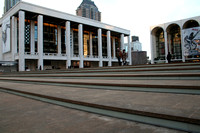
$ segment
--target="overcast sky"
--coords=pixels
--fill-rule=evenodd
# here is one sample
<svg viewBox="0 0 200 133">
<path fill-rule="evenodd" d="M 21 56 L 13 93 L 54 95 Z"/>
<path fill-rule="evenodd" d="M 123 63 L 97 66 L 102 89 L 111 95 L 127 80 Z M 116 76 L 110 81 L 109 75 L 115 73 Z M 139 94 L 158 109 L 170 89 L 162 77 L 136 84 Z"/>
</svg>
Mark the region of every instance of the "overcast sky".
<svg viewBox="0 0 200 133">
<path fill-rule="evenodd" d="M 102 22 L 119 27 L 130 30 L 131 32 L 131 36 L 134 35 L 139 36 L 144 51 L 147 51 L 150 57 L 150 26 L 178 20 L 198 16 L 200 16 L 200 0 L 93 0 L 101 13 L 102 13 Z M 75 15 L 77 7 L 81 4 L 82 0 L 22 0 L 24 1 L 42 6 L 53 9 L 61 11 Z M 0 0 L 0 16 L 2 16 L 3 10 L 4 0 Z"/>
</svg>

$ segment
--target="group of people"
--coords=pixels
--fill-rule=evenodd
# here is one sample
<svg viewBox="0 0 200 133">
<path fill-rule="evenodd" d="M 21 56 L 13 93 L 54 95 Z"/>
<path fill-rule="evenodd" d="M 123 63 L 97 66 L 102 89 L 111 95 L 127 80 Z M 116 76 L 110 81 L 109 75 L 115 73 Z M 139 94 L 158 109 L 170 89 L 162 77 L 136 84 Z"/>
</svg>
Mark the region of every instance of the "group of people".
<svg viewBox="0 0 200 133">
<path fill-rule="evenodd" d="M 126 54 L 125 50 L 124 48 L 122 52 L 119 48 L 117 48 L 117 52 L 116 56 L 118 59 L 119 66 L 123 65 L 122 64 L 125 65 L 126 65 L 127 61 L 126 63 L 127 53 Z M 121 59 L 122 59 L 122 63 L 121 63 Z"/>
<path fill-rule="evenodd" d="M 127 53 L 126 53 L 124 48 L 122 52 L 119 48 L 117 48 L 117 52 L 116 56 L 118 60 L 119 66 L 124 65 L 128 64 L 127 63 L 126 61 L 127 55 Z M 171 63 L 171 60 L 172 56 L 170 52 L 169 51 L 167 57 L 168 63 Z M 122 58 L 122 62 L 121 64 L 121 60 Z"/>
</svg>

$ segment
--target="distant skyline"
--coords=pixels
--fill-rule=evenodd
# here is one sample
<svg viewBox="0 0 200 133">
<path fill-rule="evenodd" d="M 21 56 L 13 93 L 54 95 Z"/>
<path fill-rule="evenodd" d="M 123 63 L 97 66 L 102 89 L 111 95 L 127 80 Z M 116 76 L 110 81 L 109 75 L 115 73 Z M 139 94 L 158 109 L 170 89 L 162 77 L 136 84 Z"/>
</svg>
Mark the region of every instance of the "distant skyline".
<svg viewBox="0 0 200 133">
<path fill-rule="evenodd" d="M 139 36 L 140 41 L 142 44 L 142 49 L 148 53 L 148 56 L 150 56 L 150 26 L 152 26 L 169 22 L 187 18 L 198 16 L 200 16 L 200 0 L 138 0 L 100 0 L 91 0 L 94 1 L 99 10 L 102 14 L 102 20 L 101 22 L 116 26 L 122 28 L 127 29 L 131 31 L 131 36 L 136 35 L 134 36 Z M 56 10 L 62 11 L 71 14 L 76 15 L 76 11 L 77 7 L 81 4 L 82 0 L 57 0 L 55 5 L 55 1 L 37 0 L 21 0 L 38 5 Z M 4 0 L 0 0 L 0 17 L 2 16 L 3 10 Z"/>
</svg>

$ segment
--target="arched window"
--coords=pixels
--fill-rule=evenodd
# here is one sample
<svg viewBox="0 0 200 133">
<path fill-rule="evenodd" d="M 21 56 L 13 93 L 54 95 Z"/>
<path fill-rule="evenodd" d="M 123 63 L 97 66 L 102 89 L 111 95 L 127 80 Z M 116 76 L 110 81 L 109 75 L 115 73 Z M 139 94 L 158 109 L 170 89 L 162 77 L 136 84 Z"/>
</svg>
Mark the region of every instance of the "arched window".
<svg viewBox="0 0 200 133">
<path fill-rule="evenodd" d="M 181 42 L 181 36 L 180 27 L 176 24 L 172 24 L 167 28 L 168 36 L 168 50 L 172 55 L 172 59 L 181 59 L 182 57 Z"/>
<path fill-rule="evenodd" d="M 165 60 L 165 44 L 164 33 L 163 28 L 162 30 L 161 28 L 157 30 L 156 35 L 156 49 L 157 53 L 156 51 L 158 59 L 163 60 Z"/>
<path fill-rule="evenodd" d="M 183 26 L 183 29 L 186 29 L 195 27 L 199 27 L 199 23 L 197 21 L 193 20 L 191 20 L 187 21 Z"/>
<path fill-rule="evenodd" d="M 164 30 L 162 28 L 158 27 L 156 27 L 152 32 L 152 34 L 154 37 L 153 43 L 152 43 L 154 51 L 154 58 L 155 62 L 157 60 L 165 60 L 165 43 L 164 34 Z"/>
</svg>

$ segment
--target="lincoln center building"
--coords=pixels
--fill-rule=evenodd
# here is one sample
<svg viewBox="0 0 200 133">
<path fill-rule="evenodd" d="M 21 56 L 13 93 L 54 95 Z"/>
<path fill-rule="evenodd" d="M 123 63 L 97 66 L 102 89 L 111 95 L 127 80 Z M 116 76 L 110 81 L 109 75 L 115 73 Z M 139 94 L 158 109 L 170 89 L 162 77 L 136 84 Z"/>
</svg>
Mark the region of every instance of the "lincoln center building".
<svg viewBox="0 0 200 133">
<path fill-rule="evenodd" d="M 166 58 L 168 53 L 170 53 L 172 57 L 172 61 L 175 62 L 185 62 L 196 61 L 200 61 L 200 26 L 200 16 L 196 17 L 175 21 L 154 26 L 151 27 L 151 53 L 152 63 L 161 62 L 168 62 Z"/>
<path fill-rule="evenodd" d="M 41 70 L 54 69 L 66 69 L 70 67 L 77 67 L 81 68 L 88 67 L 94 67 L 113 66 L 117 64 L 116 51 L 117 48 L 123 48 L 125 38 L 130 43 L 130 31 L 125 29 L 120 28 L 110 25 L 102 23 L 98 21 L 78 16 L 72 15 L 58 11 L 35 5 L 21 1 L 19 1 L 6 12 L 0 20 L 0 61 L 14 61 L 18 63 L 18 67 L 19 71 L 31 70 L 32 71 L 39 69 Z M 131 49 L 128 52 L 128 60 L 130 66 L 131 64 Z M 131 48 L 129 43 L 129 49 Z"/>
</svg>

